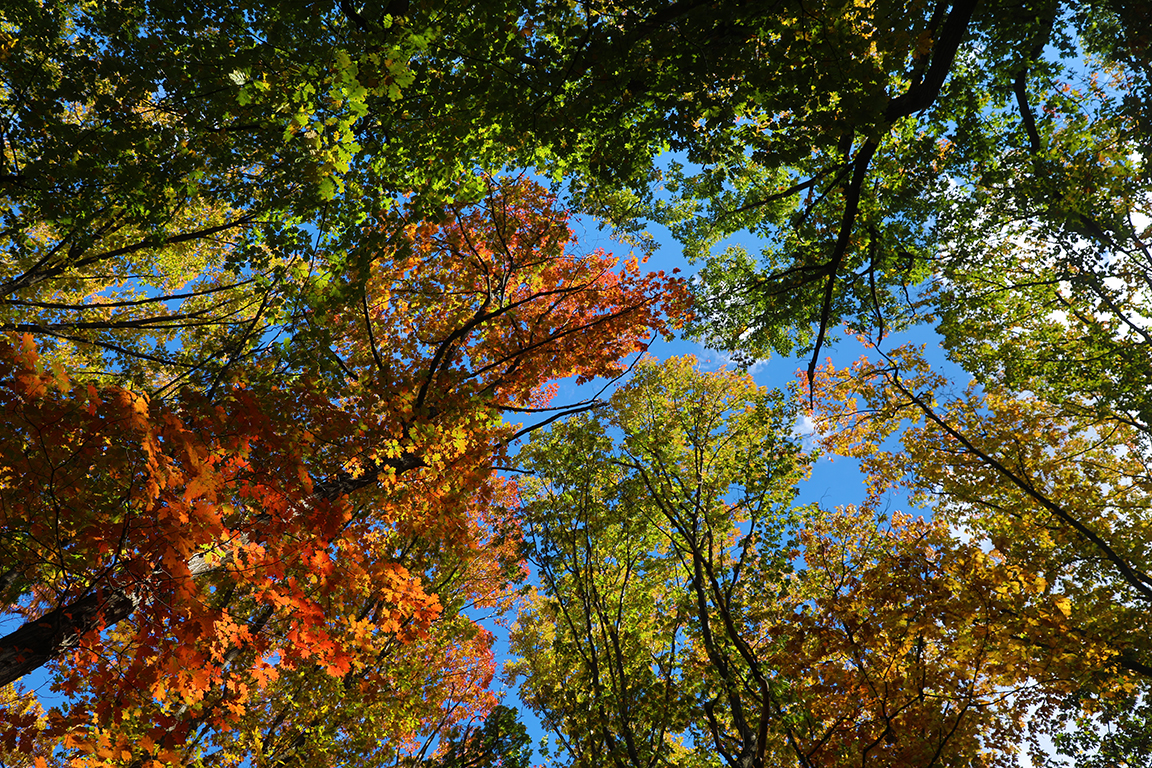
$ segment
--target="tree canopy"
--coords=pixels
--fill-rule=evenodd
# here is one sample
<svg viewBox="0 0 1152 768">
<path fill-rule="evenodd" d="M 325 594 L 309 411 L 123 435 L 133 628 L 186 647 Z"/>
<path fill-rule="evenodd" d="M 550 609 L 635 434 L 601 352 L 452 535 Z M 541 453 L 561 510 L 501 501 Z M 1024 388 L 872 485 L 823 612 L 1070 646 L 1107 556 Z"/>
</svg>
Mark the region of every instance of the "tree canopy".
<svg viewBox="0 0 1152 768">
<path fill-rule="evenodd" d="M 1124 0 L 989 1 L 496 0 L 481 4 L 437 0 L 241 2 L 15 0 L 0 13 L 0 632 L 0 761 L 24 765 L 526 765 L 524 728 L 495 692 L 494 617 L 516 614 L 512 668 L 522 700 L 553 734 L 556 764 L 783 766 L 1010 766 L 1026 750 L 1035 765 L 1147 762 L 1152 564 L 1148 562 L 1152 263 L 1148 156 L 1152 134 L 1152 18 L 1146 4 Z M 735 371 L 703 372 L 687 359 L 636 362 L 654 336 L 681 333 L 728 352 L 739 365 L 794 352 L 804 359 L 797 389 L 767 393 Z M 854 502 L 830 510 L 793 501 L 817 450 L 793 432 L 802 415 L 815 424 L 817 449 L 857 462 L 868 483 Z M 695 276 L 644 272 L 658 226 L 671 234 Z M 576 242 L 571 219 L 588 216 L 640 252 L 618 257 Z M 557 381 L 625 380 L 610 396 L 554 403 Z M 860 339 L 863 359 L 824 363 L 842 337 Z M 27 682 L 47 676 L 62 698 L 47 709 Z M 923 517 L 883 513 L 895 493 L 920 506 Z M 939 338 L 949 365 L 906 342 Z"/>
</svg>

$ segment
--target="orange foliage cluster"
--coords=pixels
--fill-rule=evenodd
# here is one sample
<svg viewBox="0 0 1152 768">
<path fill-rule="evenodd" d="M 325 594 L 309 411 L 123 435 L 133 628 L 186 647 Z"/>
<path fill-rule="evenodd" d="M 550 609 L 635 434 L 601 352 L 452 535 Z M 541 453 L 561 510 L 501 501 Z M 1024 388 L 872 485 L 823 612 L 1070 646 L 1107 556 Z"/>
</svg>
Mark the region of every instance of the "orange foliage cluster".
<svg viewBox="0 0 1152 768">
<path fill-rule="evenodd" d="M 327 326 L 347 374 L 343 384 L 304 375 L 273 386 L 238 378 L 212 398 L 191 392 L 161 403 L 122 386 L 89 383 L 40 358 L 32 343 L 0 344 L 0 403 L 8 429 L 0 439 L 0 523 L 5 528 L 6 608 L 27 621 L 0 646 L 0 668 L 15 680 L 38 652 L 50 665 L 70 703 L 40 721 L 38 742 L 64 747 L 45 758 L 86 764 L 148 765 L 193 760 L 206 751 L 217 766 L 292 758 L 307 763 L 346 748 L 375 754 L 411 748 L 436 729 L 481 714 L 493 705 L 491 636 L 462 612 L 471 607 L 497 611 L 506 607 L 519 572 L 514 487 L 492 472 L 517 428 L 502 421 L 502 413 L 543 407 L 559 377 L 587 379 L 620 371 L 623 358 L 687 315 L 689 302 L 681 281 L 641 273 L 634 261 L 621 270 L 608 254 L 571 255 L 572 235 L 552 199 L 529 182 L 493 186 L 482 205 L 456 207 L 441 223 L 407 222 L 401 213 L 371 225 L 356 274 L 330 276 L 344 289 L 360 280 L 360 302 L 317 291 L 309 321 Z"/>
</svg>

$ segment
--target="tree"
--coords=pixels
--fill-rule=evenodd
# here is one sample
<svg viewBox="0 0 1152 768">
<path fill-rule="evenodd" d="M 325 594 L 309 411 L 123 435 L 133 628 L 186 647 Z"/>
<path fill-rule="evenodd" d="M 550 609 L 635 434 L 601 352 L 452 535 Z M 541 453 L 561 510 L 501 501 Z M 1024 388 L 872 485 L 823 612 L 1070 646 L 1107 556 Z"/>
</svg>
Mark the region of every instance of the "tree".
<svg viewBox="0 0 1152 768">
<path fill-rule="evenodd" d="M 515 570 L 515 526 L 495 513 L 508 490 L 491 476 L 516 428 L 499 421 L 503 410 L 529 414 L 546 406 L 553 377 L 609 375 L 687 305 L 678 280 L 640 274 L 635 262 L 616 273 L 607 254 L 572 255 L 568 227 L 549 196 L 527 181 L 494 185 L 482 205 L 456 205 L 438 223 L 397 213 L 365 225 L 363 257 L 349 262 L 367 274 L 317 274 L 305 286 L 315 296 L 293 348 L 285 355 L 236 367 L 237 379 L 212 397 L 191 391 L 168 403 L 121 387 L 86 384 L 39 355 L 27 336 L 19 350 L 7 346 L 5 467 L 6 607 L 27 621 L 0 642 L 5 681 L 51 661 L 73 704 L 49 722 L 46 733 L 105 760 L 139 761 L 216 759 L 235 762 L 256 753 L 276 764 L 320 760 L 344 729 L 393 722 L 395 740 L 375 743 L 372 759 L 387 760 L 399 739 L 491 707 L 485 695 L 487 639 L 460 611 L 466 604 L 499 602 Z M 388 665 L 404 663 L 429 674 L 394 677 Z M 315 715 L 343 707 L 344 715 L 329 715 L 318 733 Z M 597 353 L 572 354 L 594 339 Z"/>
<path fill-rule="evenodd" d="M 731 541 L 707 552 L 694 524 L 743 540 L 744 528 L 712 519 L 723 506 L 632 521 L 591 481 L 595 525 L 669 546 L 622 545 L 576 527 L 584 549 L 633 566 L 623 574 L 583 566 L 565 577 L 597 586 L 578 600 L 600 673 L 587 712 L 556 705 L 573 754 L 641 762 L 706 759 L 665 745 L 664 736 L 706 723 L 697 740 L 738 761 L 767 759 L 772 736 L 796 760 L 903 759 L 902 732 L 937 733 L 942 755 L 970 755 L 992 689 L 1012 661 L 1076 714 L 1130 699 L 1148 668 L 1139 643 L 1123 636 L 1129 603 L 1147 597 L 1141 468 L 1149 434 L 1147 300 L 1148 17 L 1145 7 L 1119 0 L 1072 4 L 743 2 L 517 3 L 392 2 L 368 8 L 344 1 L 193 8 L 172 2 L 15 4 L 0 20 L 1 330 L 15 334 L 5 351 L 3 465 L 4 606 L 24 624 L 0 643 L 0 681 L 50 662 L 77 699 L 72 712 L 46 718 L 43 727 L 104 759 L 319 761 L 367 719 L 420 736 L 486 711 L 483 668 L 452 652 L 485 653 L 485 639 L 458 611 L 483 593 L 502 601 L 515 559 L 507 548 L 476 556 L 468 543 L 516 540 L 511 521 L 484 532 L 514 492 L 491 477 L 515 431 L 498 418 L 546 408 L 548 380 L 607 373 L 651 331 L 687 317 L 679 287 L 562 253 L 567 233 L 540 189 L 490 181 L 503 168 L 533 167 L 568 185 L 570 204 L 603 217 L 641 244 L 645 221 L 667 224 L 694 258 L 704 258 L 696 333 L 748 360 L 798 348 L 811 353 L 807 380 L 842 322 L 880 342 L 888 331 L 937 319 L 950 351 L 984 389 L 940 409 L 927 392 L 941 387 L 908 358 L 864 369 L 832 397 L 873 396 L 887 425 L 849 433 L 841 447 L 879 457 L 882 436 L 910 415 L 909 454 L 925 457 L 922 468 L 876 458 L 878 490 L 900 469 L 905 485 L 926 493 L 946 488 L 940 516 L 1004 537 L 1014 519 L 1043 546 L 1004 548 L 957 586 L 938 562 L 975 563 L 970 547 L 932 529 L 934 559 L 915 553 L 920 530 L 902 522 L 879 540 L 869 511 L 844 530 L 795 522 L 780 502 L 782 532 L 765 523 L 763 557 L 784 563 L 787 533 L 810 536 L 805 552 L 862 541 L 844 560 L 870 577 L 845 598 L 809 564 L 811 599 L 827 606 L 809 628 L 841 656 L 799 648 L 803 669 L 759 646 L 759 619 L 721 595 L 757 573 L 775 585 L 787 568 L 742 566 Z M 981 618 L 979 644 L 955 626 L 937 642 L 957 647 L 957 665 L 933 661 L 945 697 L 927 700 L 900 634 L 915 601 Z M 642 617 L 644 601 L 678 572 L 697 603 L 658 621 Z M 605 464 L 637 499 L 648 493 L 640 468 L 671 459 L 654 449 L 628 467 Z M 388 664 L 466 681 L 458 690 L 388 679 Z M 866 596 L 886 604 L 898 594 L 862 640 L 851 617 Z M 681 625 L 716 676 L 684 677 Z M 742 231 L 768 240 L 761 258 L 713 246 Z M 802 697 L 815 667 L 826 671 L 828 712 Z M 932 579 L 884 579 L 897 551 Z M 9 707 L 25 725 L 37 708 L 19 693 Z M 892 682 L 854 700 L 846 694 L 877 678 Z M 549 674 L 588 667 L 570 653 Z M 170 675 L 178 701 L 151 686 Z M 1018 584 L 1017 605 L 993 585 Z"/>
<path fill-rule="evenodd" d="M 1148 722 L 1148 706 L 1136 696 L 1109 698 L 1085 707 L 1082 697 L 1077 695 L 1069 702 L 1075 722 L 1072 730 L 1056 734 L 1053 739 L 1059 756 L 1073 757 L 1085 768 L 1109 765 L 1137 764 L 1152 751 L 1152 723 Z"/>
<path fill-rule="evenodd" d="M 1148 57 L 1146 8 L 1119 2 L 1015 6 L 959 2 L 904 6 L 824 4 L 747 9 L 735 5 L 655 4 L 603 14 L 580 35 L 554 35 L 580 81 L 542 104 L 590 105 L 585 115 L 605 117 L 612 130 L 577 136 L 627 138 L 599 144 L 611 167 L 628 168 L 633 185 L 596 177 L 583 191 L 582 203 L 632 230 L 651 219 L 670 226 L 690 256 L 708 260 L 696 288 L 700 336 L 748 361 L 798 349 L 810 354 L 807 379 L 816 379 L 820 353 L 842 324 L 882 350 L 889 332 L 936 322 L 947 349 L 978 387 L 943 409 L 931 398 L 943 385 L 893 350 L 860 370 L 875 410 L 864 456 L 906 417 L 919 426 L 921 467 L 886 452 L 892 464 L 873 473 L 882 487 L 898 465 L 927 499 L 945 487 L 950 520 L 1015 544 L 1001 554 L 1011 566 L 1039 576 L 1051 572 L 1100 600 L 1084 613 L 1116 618 L 1115 629 L 1046 640 L 1033 650 L 1036 661 L 1082 650 L 1087 664 L 1069 675 L 1109 690 L 1141 685 L 1140 630 L 1125 638 L 1127 600 L 1143 602 L 1146 585 L 1144 507 L 1134 491 L 1118 492 L 1102 475 L 1135 489 L 1148 453 L 1148 276 Z M 713 253 L 714 245 L 743 232 L 766 241 L 759 259 L 736 247 Z M 689 162 L 656 169 L 645 158 L 666 138 Z M 1056 475 L 1084 480 L 1078 491 L 1055 480 Z M 1020 527 L 1044 545 L 1033 552 Z M 1087 450 L 1092 462 L 1075 462 L 1075 450 Z M 1129 457 L 1122 469 L 1107 451 Z M 639 146 L 641 161 L 622 163 Z"/>
<path fill-rule="evenodd" d="M 462 118 L 470 93 L 444 74 L 458 67 L 460 53 L 438 56 L 428 49 L 448 25 L 490 43 L 518 32 L 495 6 L 492 15 L 446 5 L 397 2 L 367 10 L 350 3 L 235 3 L 226 8 L 194 8 L 178 2 L 82 3 L 15 3 L 0 21 L 0 98 L 5 116 L 0 124 L 0 237 L 7 255 L 0 273 L 0 328 L 38 336 L 41 347 L 66 351 L 80 364 L 161 395 L 185 385 L 216 389 L 229 379 L 232 366 L 251 357 L 267 357 L 264 346 L 278 327 L 307 311 L 296 291 L 301 267 L 342 272 L 341 254 L 358 246 L 362 223 L 404 203 L 434 218 L 446 203 L 479 201 L 485 193 L 484 175 L 504 168 L 508 151 L 488 138 L 490 127 Z"/>
<path fill-rule="evenodd" d="M 487 717 L 479 728 L 465 728 L 459 736 L 449 742 L 442 755 L 434 764 L 443 768 L 528 768 L 531 757 L 530 739 L 524 725 L 519 721 L 516 710 L 498 704 Z"/>
<path fill-rule="evenodd" d="M 1057 279 L 1096 291 L 1146 257 L 1140 216 L 1147 216 L 1148 56 L 1146 10 L 1128 2 L 1044 3 L 1025 8 L 965 1 L 904 4 L 784 3 L 643 2 L 617 6 L 537 4 L 524 14 L 530 23 L 512 47 L 500 39 L 501 67 L 494 73 L 479 65 L 477 76 L 493 83 L 492 104 L 504 105 L 499 88 L 518 89 L 527 108 L 504 129 L 535 132 L 543 163 L 569 174 L 576 202 L 634 234 L 652 220 L 670 227 L 690 258 L 706 261 L 696 297 L 704 309 L 694 330 L 714 345 L 755 359 L 799 349 L 809 353 L 811 378 L 822 348 L 843 323 L 881 335 L 920 318 L 913 301 L 933 277 L 961 285 L 957 303 L 937 304 L 959 310 L 968 285 L 978 292 L 997 248 L 1026 237 L 1047 244 Z M 713 253 L 716 245 L 743 232 L 763 243 L 759 258 L 738 245 Z M 679 153 L 662 163 L 653 159 L 669 150 Z"/>
<path fill-rule="evenodd" d="M 187 13 L 177 3 L 91 4 L 19 2 L 4 15 L 0 88 L 6 115 L 2 128 L 3 237 L 7 254 L 2 287 L 6 329 L 41 334 L 66 347 L 78 346 L 90 365 L 92 349 L 134 359 L 169 363 L 169 375 L 204 374 L 217 357 L 234 358 L 251 352 L 282 300 L 273 288 L 287 288 L 274 253 L 297 248 L 308 239 L 299 224 L 314 219 L 320 201 L 330 197 L 357 146 L 352 130 L 368 93 L 356 76 L 395 49 L 395 75 L 404 81 L 408 35 L 404 31 L 366 45 L 350 42 L 340 16 L 327 11 L 320 20 L 304 5 L 265 7 L 257 4 Z M 183 343 L 180 353 L 164 350 L 175 337 Z M 210 343 L 194 338 L 215 329 Z M 155 339 L 152 350 L 140 344 L 142 337 Z M 313 116 L 321 132 L 306 130 Z M 193 326 L 200 331 L 174 335 Z"/>
<path fill-rule="evenodd" d="M 932 507 L 934 517 L 992 548 L 993 555 L 1023 573 L 1033 574 L 1040 586 L 1025 603 L 1008 612 L 1006 636 L 1021 643 L 1021 664 L 1046 671 L 1069 698 L 1062 707 L 1050 706 L 1039 719 L 1039 727 L 1059 734 L 1070 719 L 1085 733 L 1076 740 L 1108 742 L 1092 724 L 1091 715 L 1147 690 L 1152 669 L 1145 656 L 1149 641 L 1144 607 L 1150 599 L 1147 552 L 1146 434 L 1137 421 L 1110 416 L 1088 397 L 1062 402 L 1016 391 L 994 377 L 959 394 L 947 394 L 947 381 L 927 365 L 916 350 L 904 348 L 875 363 L 863 361 L 850 370 L 825 370 L 816 381 L 828 446 L 861 459 L 876 494 L 900 485 Z M 899 451 L 884 442 L 901 427 Z M 1036 621 L 1046 613 L 1057 621 Z"/>
<path fill-rule="evenodd" d="M 520 694 L 559 738 L 571 764 L 647 766 L 686 760 L 684 743 L 711 744 L 716 754 L 753 766 L 784 747 L 766 737 L 784 691 L 762 664 L 755 629 L 761 608 L 755 594 L 777 591 L 789 570 L 786 539 L 796 522 L 789 508 L 795 481 L 805 470 L 796 445 L 784 437 L 788 415 L 779 393 L 766 394 L 742 376 L 696 374 L 692 358 L 676 358 L 663 365 L 643 362 L 630 384 L 613 395 L 611 411 L 593 413 L 554 427 L 523 450 L 520 459 L 535 479 L 524 483 L 525 514 L 531 536 L 530 559 L 538 570 L 543 590 L 519 620 L 512 648 L 522 658 L 513 668 L 525 676 Z M 610 437 L 609 429 L 623 433 L 619 444 Z"/>
<path fill-rule="evenodd" d="M 897 514 L 886 524 L 871 504 L 828 511 L 790 507 L 808 461 L 789 434 L 794 416 L 780 394 L 760 391 L 745 377 L 725 372 L 702 374 L 683 358 L 644 366 L 613 398 L 610 411 L 580 416 L 535 437 L 520 457 L 534 478 L 523 490 L 531 559 L 543 585 L 519 620 L 512 639 L 522 696 L 560 741 L 562 764 L 782 766 L 911 766 L 999 764 L 1025 739 L 1020 724 L 1027 709 L 1064 698 L 1061 673 L 1033 660 L 1030 647 L 1016 640 L 1021 611 L 1043 587 L 1042 580 L 951 536 L 946 525 Z M 1067 628 L 1064 612 L 1028 609 L 1035 633 L 1057 633 Z"/>
<path fill-rule="evenodd" d="M 483 189 L 475 173 L 532 165 L 569 182 L 574 202 L 631 230 L 650 218 L 670 226 L 692 256 L 710 259 L 697 295 L 708 308 L 696 330 L 718 344 L 755 357 L 799 347 L 812 350 L 812 367 L 839 322 L 882 331 L 911 321 L 905 296 L 931 274 L 960 274 L 983 263 L 979 234 L 1023 218 L 1060 243 L 1067 262 L 1078 265 L 1077 237 L 1113 251 L 1137 248 L 1139 234 L 1126 217 L 1147 207 L 1139 194 L 1146 176 L 1147 54 L 1143 8 L 1112 0 L 1074 6 L 1049 1 L 1029 10 L 977 2 L 891 4 L 652 2 L 626 5 L 395 3 L 370 11 L 353 6 L 241 4 L 190 24 L 175 5 L 148 2 L 130 10 L 69 5 L 24 8 L 5 34 L 38 41 L 5 58 L 8 100 L 20 118 L 6 129 L 10 232 L 23 264 L 13 286 L 59 276 L 76 264 L 123 256 L 122 248 L 93 245 L 115 234 L 136 250 L 202 239 L 221 222 L 253 233 L 235 241 L 231 264 L 272 270 L 279 249 L 304 251 L 309 225 L 339 253 L 356 224 L 410 193 L 433 210 L 446 199 L 477 200 Z M 737 248 L 709 256 L 712 246 L 742 230 L 767 240 L 760 262 Z M 143 161 L 173 146 L 181 148 L 168 166 Z M 654 158 L 669 149 L 689 162 L 658 167 Z M 1110 82 L 1075 64 L 1081 50 Z"/>
<path fill-rule="evenodd" d="M 554 164 L 576 176 L 581 204 L 613 219 L 626 229 L 642 226 L 645 217 L 669 225 L 691 256 L 704 256 L 712 245 L 743 229 L 770 239 L 762 273 L 751 259 L 732 250 L 713 260 L 700 294 L 711 310 L 700 329 L 725 346 L 757 351 L 809 344 L 820 347 L 828 330 L 842 319 L 871 319 L 874 310 L 889 307 L 888 292 L 924 275 L 920 262 L 909 276 L 904 254 L 926 257 L 931 236 L 919 222 L 931 215 L 923 199 L 937 188 L 936 174 L 921 162 L 949 121 L 971 117 L 967 93 L 944 92 L 949 75 L 959 70 L 963 85 L 986 86 L 982 74 L 966 70 L 973 38 L 983 35 L 987 59 L 1014 58 L 1043 38 L 1044 8 L 1035 21 L 1016 19 L 1006 8 L 979 15 L 976 2 L 917 3 L 910 6 L 792 3 L 756 6 L 739 3 L 652 2 L 593 8 L 543 3 L 528 14 L 533 32 L 505 61 L 509 80 L 529 94 L 521 122 L 546 135 L 545 147 L 556 148 Z M 667 170 L 655 167 L 653 157 L 666 150 L 681 152 L 693 169 L 674 161 Z M 943 104 L 923 131 L 917 117 L 943 97 Z M 664 196 L 651 188 L 662 181 Z"/>
</svg>

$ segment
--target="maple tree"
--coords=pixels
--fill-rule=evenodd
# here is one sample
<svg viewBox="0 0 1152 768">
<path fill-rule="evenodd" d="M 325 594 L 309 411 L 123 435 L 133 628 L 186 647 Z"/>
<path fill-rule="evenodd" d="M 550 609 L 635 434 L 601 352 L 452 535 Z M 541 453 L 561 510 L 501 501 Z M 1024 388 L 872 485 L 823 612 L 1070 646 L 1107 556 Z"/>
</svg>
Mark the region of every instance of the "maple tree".
<svg viewBox="0 0 1152 768">
<path fill-rule="evenodd" d="M 1001 378 L 991 376 L 959 393 L 948 394 L 947 380 L 927 364 L 915 349 L 900 348 L 876 362 L 862 361 L 849 370 L 824 370 L 817 380 L 817 402 L 824 406 L 828 444 L 844 454 L 859 456 L 876 494 L 901 485 L 933 508 L 933 515 L 991 549 L 994 556 L 1034 578 L 1040 586 L 1013 614 L 1004 632 L 1022 644 L 1022 662 L 1056 675 L 1065 704 L 1045 710 L 1046 726 L 1059 735 L 1067 719 L 1075 722 L 1079 735 L 1064 744 L 1108 742 L 1090 718 L 1146 691 L 1152 677 L 1146 654 L 1149 642 L 1143 607 L 1149 599 L 1147 540 L 1145 434 L 1140 424 L 1122 414 L 1110 415 L 1085 397 L 1064 403 L 1010 389 Z M 1144 727 L 1138 719 L 1124 723 L 1136 731 L 1120 738 L 1140 740 Z M 1037 613 L 1050 612 L 1058 608 L 1057 623 L 1036 622 Z M 900 451 L 883 444 L 900 428 Z"/>
<path fill-rule="evenodd" d="M 243 375 L 211 396 L 191 390 L 162 401 L 117 385 L 86 384 L 49 357 L 41 359 L 30 337 L 5 349 L 5 456 L 6 606 L 26 623 L 0 640 L 0 668 L 7 683 L 48 662 L 70 701 L 48 719 L 44 734 L 98 762 L 240 761 L 255 754 L 272 764 L 323 762 L 341 749 L 384 763 L 445 725 L 462 722 L 492 706 L 490 637 L 461 612 L 467 606 L 499 606 L 515 578 L 516 525 L 498 514 L 514 490 L 491 473 L 516 429 L 499 416 L 545 409 L 555 377 L 613 375 L 627 356 L 689 307 L 679 280 L 641 274 L 635 260 L 618 272 L 608 254 L 573 255 L 566 219 L 545 192 L 525 180 L 492 185 L 482 204 L 451 207 L 438 223 L 400 211 L 363 224 L 362 251 L 351 255 L 347 274 L 315 273 L 303 281 L 312 301 L 291 348 L 267 360 L 251 361 Z"/>
</svg>

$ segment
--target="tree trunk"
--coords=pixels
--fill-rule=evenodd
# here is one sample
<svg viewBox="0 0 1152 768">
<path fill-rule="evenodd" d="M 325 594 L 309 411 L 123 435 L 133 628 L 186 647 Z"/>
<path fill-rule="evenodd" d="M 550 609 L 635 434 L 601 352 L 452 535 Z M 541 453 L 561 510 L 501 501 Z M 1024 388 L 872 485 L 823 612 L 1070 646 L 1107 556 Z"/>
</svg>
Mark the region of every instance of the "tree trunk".
<svg viewBox="0 0 1152 768">
<path fill-rule="evenodd" d="M 140 594 L 122 589 L 90 592 L 36 619 L 29 621 L 0 640 L 0 687 L 6 686 L 75 647 L 83 636 L 91 631 L 114 625 L 131 615 L 140 604 Z"/>
</svg>

